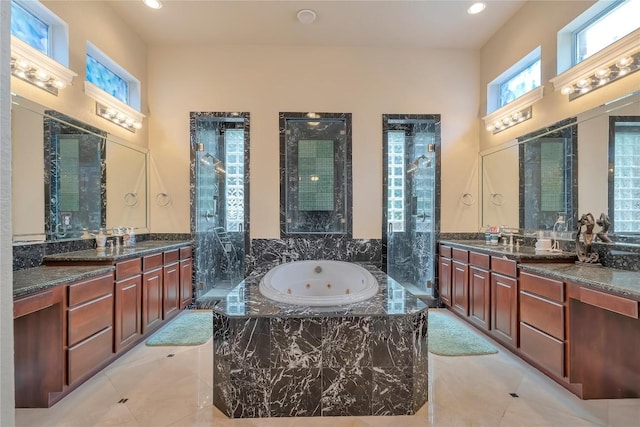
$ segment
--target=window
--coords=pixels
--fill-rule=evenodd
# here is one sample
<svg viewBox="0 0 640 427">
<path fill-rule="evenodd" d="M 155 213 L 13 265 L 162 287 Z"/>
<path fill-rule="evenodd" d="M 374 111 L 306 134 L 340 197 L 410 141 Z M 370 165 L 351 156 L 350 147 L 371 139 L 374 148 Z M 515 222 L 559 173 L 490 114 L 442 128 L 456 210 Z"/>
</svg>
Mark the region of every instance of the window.
<svg viewBox="0 0 640 427">
<path fill-rule="evenodd" d="M 500 107 L 504 106 L 533 89 L 540 86 L 541 75 L 540 66 L 540 59 L 537 60 L 517 73 L 512 77 L 499 85 L 499 105 Z"/>
<path fill-rule="evenodd" d="M 227 231 L 241 232 L 244 222 L 244 129 L 227 129 L 224 134 L 225 146 L 225 160 L 226 170 L 225 177 L 226 207 L 226 227 Z"/>
<path fill-rule="evenodd" d="M 388 202 L 387 213 L 388 223 L 392 228 L 393 232 L 401 232 L 405 231 L 405 199 L 404 195 L 405 191 L 405 135 L 404 131 L 388 131 Z"/>
<path fill-rule="evenodd" d="M 29 45 L 40 52 L 48 56 L 64 66 L 68 66 L 68 28 L 67 24 L 38 1 L 11 0 L 11 34 Z"/>
<path fill-rule="evenodd" d="M 137 110 L 140 109 L 140 82 L 116 62 L 101 51 L 91 43 L 87 43 L 86 68 L 87 81 L 113 97 Z"/>
<path fill-rule="evenodd" d="M 640 27 L 640 1 L 635 1 L 627 0 L 616 2 L 608 7 L 594 17 L 590 19 L 581 27 L 573 32 L 573 43 L 575 48 L 573 61 L 574 65 L 580 62 L 596 53 Z"/>
<path fill-rule="evenodd" d="M 609 213 L 614 233 L 640 233 L 640 119 L 636 116 L 611 116 L 610 121 L 611 134 L 610 145 L 610 164 L 615 166 L 610 170 L 609 185 Z"/>
<path fill-rule="evenodd" d="M 491 113 L 505 106 L 541 85 L 541 49 L 538 47 L 528 54 L 504 72 L 490 83 L 487 85 L 487 114 Z"/>
</svg>

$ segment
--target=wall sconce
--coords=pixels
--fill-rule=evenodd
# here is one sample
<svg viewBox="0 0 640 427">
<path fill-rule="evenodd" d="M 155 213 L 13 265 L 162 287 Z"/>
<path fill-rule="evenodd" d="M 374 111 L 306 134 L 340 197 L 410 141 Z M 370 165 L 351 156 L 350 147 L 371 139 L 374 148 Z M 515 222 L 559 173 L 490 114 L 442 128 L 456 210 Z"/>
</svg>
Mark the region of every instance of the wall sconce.
<svg viewBox="0 0 640 427">
<path fill-rule="evenodd" d="M 96 114 L 130 131 L 135 133 L 136 129 L 140 129 L 145 115 L 105 92 L 101 89 L 89 82 L 85 80 L 85 93 L 96 101 Z"/>
<path fill-rule="evenodd" d="M 488 115 L 482 118 L 485 123 L 486 130 L 495 134 L 529 119 L 532 117 L 532 105 L 543 97 L 543 85 L 526 93 L 510 103 L 502 107 Z"/>
<path fill-rule="evenodd" d="M 58 96 L 58 90 L 62 89 L 71 84 L 73 77 L 78 74 L 62 65 L 50 57 L 39 51 L 20 39 L 12 35 L 11 38 L 11 72 L 14 76 L 45 90 L 54 95 Z"/>
<path fill-rule="evenodd" d="M 591 56 L 550 80 L 555 90 L 569 96 L 570 101 L 634 72 L 640 69 L 640 33 L 640 29 L 631 33 L 597 53 Z"/>
</svg>

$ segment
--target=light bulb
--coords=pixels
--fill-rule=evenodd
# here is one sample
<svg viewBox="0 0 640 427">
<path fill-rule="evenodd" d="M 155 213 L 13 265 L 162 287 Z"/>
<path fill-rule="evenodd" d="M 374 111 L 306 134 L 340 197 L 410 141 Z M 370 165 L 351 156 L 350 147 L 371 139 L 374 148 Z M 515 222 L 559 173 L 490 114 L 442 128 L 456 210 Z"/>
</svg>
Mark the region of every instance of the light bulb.
<svg viewBox="0 0 640 427">
<path fill-rule="evenodd" d="M 582 88 L 586 87 L 590 85 L 590 79 L 586 78 L 582 79 L 580 79 L 576 84 L 577 87 Z"/>
<path fill-rule="evenodd" d="M 596 71 L 595 75 L 597 78 L 601 78 L 601 79 L 608 76 L 610 74 L 611 70 L 608 68 L 603 68 Z"/>
<path fill-rule="evenodd" d="M 162 8 L 162 3 L 158 0 L 143 0 L 144 4 L 150 8 L 154 9 L 158 9 Z"/>
<path fill-rule="evenodd" d="M 486 4 L 482 2 L 476 2 L 469 7 L 467 11 L 470 14 L 477 14 L 481 12 L 486 8 Z"/>
<path fill-rule="evenodd" d="M 616 63 L 616 66 L 620 68 L 628 67 L 629 65 L 633 63 L 633 58 L 631 57 L 622 57 L 624 58 L 620 58 Z"/>
<path fill-rule="evenodd" d="M 44 81 L 48 81 L 50 77 L 49 74 L 45 71 L 41 70 L 37 70 L 35 73 L 35 77 L 40 80 Z"/>
<path fill-rule="evenodd" d="M 486 130 L 490 132 L 491 132 L 496 128 L 492 125 L 494 124 L 490 124 L 486 126 Z"/>
<path fill-rule="evenodd" d="M 618 71 L 618 76 L 623 76 L 629 73 L 630 72 L 630 68 L 626 67 L 620 67 Z"/>
<path fill-rule="evenodd" d="M 24 71 L 28 70 L 30 67 L 30 65 L 28 61 L 24 59 L 18 59 L 16 63 L 17 67 Z"/>
<path fill-rule="evenodd" d="M 568 95 L 574 92 L 573 86 L 566 86 L 561 89 L 561 93 L 564 95 Z"/>
<path fill-rule="evenodd" d="M 53 83 L 54 86 L 59 89 L 64 89 L 66 86 L 66 84 L 60 80 L 55 80 Z"/>
</svg>

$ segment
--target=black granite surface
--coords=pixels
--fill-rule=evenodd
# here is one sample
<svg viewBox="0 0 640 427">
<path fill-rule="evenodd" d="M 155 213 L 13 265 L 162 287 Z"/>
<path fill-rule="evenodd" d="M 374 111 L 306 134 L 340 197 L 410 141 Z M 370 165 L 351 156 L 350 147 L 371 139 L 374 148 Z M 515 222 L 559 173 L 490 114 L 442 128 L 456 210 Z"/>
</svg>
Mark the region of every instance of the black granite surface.
<svg viewBox="0 0 640 427">
<path fill-rule="evenodd" d="M 19 270 L 13 273 L 13 298 L 22 297 L 63 284 L 108 273 L 114 270 L 114 266 L 62 266 L 58 267 L 50 266 Z"/>
<path fill-rule="evenodd" d="M 469 250 L 494 256 L 500 256 L 509 259 L 526 262 L 536 261 L 535 262 L 553 261 L 551 260 L 572 262 L 578 259 L 574 253 L 561 251 L 557 252 L 547 251 L 536 251 L 534 247 L 528 246 L 520 246 L 514 245 L 513 247 L 501 245 L 495 245 L 487 244 L 482 240 L 441 240 L 440 243 L 453 247 L 462 249 Z"/>
<path fill-rule="evenodd" d="M 94 249 L 48 255 L 44 257 L 44 262 L 66 262 L 70 261 L 95 262 L 117 261 L 142 256 L 160 251 L 175 249 L 190 245 L 190 241 L 151 240 L 137 243 L 133 246 L 126 247 L 122 246 L 112 248 L 108 247 L 101 251 Z"/>
<path fill-rule="evenodd" d="M 640 300 L 640 272 L 623 270 L 604 267 L 577 265 L 573 263 L 564 264 L 550 264 L 546 263 L 534 264 L 519 264 L 520 270 L 547 276 L 562 280 L 567 280 L 593 288 Z"/>
</svg>

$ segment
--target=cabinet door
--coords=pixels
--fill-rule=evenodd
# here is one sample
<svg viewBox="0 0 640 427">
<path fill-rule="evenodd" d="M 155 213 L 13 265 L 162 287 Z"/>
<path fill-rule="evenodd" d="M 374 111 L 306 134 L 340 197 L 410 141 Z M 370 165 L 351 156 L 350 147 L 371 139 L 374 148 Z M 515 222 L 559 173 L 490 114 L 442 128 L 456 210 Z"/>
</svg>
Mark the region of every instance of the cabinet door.
<svg viewBox="0 0 640 427">
<path fill-rule="evenodd" d="M 469 266 L 469 320 L 488 331 L 489 328 L 490 308 L 490 277 L 488 271 L 474 266 Z"/>
<path fill-rule="evenodd" d="M 180 261 L 180 309 L 182 309 L 189 305 L 192 301 L 192 258 L 188 258 Z"/>
<path fill-rule="evenodd" d="M 493 273 L 491 275 L 491 332 L 494 337 L 503 343 L 513 347 L 517 347 L 518 343 L 517 339 L 518 335 L 517 303 L 518 290 L 517 287 L 517 279 Z"/>
<path fill-rule="evenodd" d="M 180 277 L 179 262 L 175 262 L 170 264 L 165 265 L 163 269 L 163 318 L 166 319 L 176 314 L 179 310 L 179 289 Z"/>
<path fill-rule="evenodd" d="M 163 316 L 163 268 L 157 268 L 143 273 L 142 288 L 142 334 L 154 328 L 162 322 Z"/>
<path fill-rule="evenodd" d="M 468 316 L 468 265 L 454 260 L 452 263 L 452 308 L 463 316 Z"/>
<path fill-rule="evenodd" d="M 115 291 L 115 349 L 116 353 L 137 341 L 141 334 L 141 303 L 142 275 L 137 275 L 128 279 L 116 282 Z"/>
<path fill-rule="evenodd" d="M 451 307 L 451 298 L 452 268 L 451 259 L 443 257 L 440 257 L 439 262 L 439 296 L 443 303 L 447 306 Z"/>
</svg>

